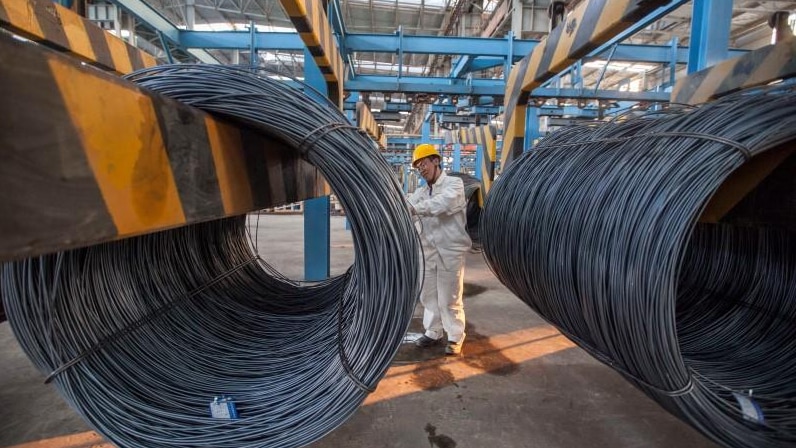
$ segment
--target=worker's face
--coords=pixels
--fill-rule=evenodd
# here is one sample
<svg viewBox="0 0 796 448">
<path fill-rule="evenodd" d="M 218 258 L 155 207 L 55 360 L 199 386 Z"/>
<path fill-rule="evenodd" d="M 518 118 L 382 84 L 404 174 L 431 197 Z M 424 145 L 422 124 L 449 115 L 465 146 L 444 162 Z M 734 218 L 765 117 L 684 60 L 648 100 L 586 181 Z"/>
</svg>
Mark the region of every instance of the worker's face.
<svg viewBox="0 0 796 448">
<path fill-rule="evenodd" d="M 427 157 L 420 160 L 415 164 L 415 168 L 419 171 L 420 175 L 429 183 L 434 181 L 436 176 L 436 168 L 439 164 L 439 159 L 436 157 Z"/>
</svg>

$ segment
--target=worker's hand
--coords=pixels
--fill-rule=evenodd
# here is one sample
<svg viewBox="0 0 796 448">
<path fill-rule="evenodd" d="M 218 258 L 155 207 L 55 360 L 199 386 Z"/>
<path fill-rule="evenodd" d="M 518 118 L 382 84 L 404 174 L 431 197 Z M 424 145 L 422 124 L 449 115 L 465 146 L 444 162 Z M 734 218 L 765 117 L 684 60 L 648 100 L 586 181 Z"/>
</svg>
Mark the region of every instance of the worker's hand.
<svg viewBox="0 0 796 448">
<path fill-rule="evenodd" d="M 410 215 L 415 216 L 417 215 L 417 213 L 414 207 L 411 203 L 407 201 L 406 204 L 407 207 L 410 213 Z"/>
</svg>

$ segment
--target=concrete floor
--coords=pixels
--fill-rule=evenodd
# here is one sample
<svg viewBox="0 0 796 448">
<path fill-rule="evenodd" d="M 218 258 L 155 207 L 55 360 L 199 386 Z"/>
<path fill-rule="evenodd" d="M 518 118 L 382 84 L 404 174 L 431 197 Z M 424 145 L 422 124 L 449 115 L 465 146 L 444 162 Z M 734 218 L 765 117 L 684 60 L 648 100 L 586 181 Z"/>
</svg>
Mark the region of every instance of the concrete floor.
<svg viewBox="0 0 796 448">
<path fill-rule="evenodd" d="M 409 448 L 521 448 L 715 447 L 689 426 L 674 418 L 612 371 L 569 342 L 509 292 L 492 275 L 480 254 L 468 255 L 465 278 L 465 307 L 468 325 L 463 358 L 444 358 L 441 347 L 424 351 L 405 343 L 388 373 L 357 413 L 345 424 L 311 447 L 315 448 L 370 447 Z M 0 331 L 0 446 L 22 448 L 110 448 L 69 409 L 20 351 L 7 323 L 2 323 Z M 262 256 L 290 278 L 303 278 L 302 216 L 261 215 L 258 242 Z M 342 273 L 353 261 L 351 238 L 340 217 L 332 217 L 332 273 Z M 418 308 L 409 333 L 421 332 Z"/>
</svg>

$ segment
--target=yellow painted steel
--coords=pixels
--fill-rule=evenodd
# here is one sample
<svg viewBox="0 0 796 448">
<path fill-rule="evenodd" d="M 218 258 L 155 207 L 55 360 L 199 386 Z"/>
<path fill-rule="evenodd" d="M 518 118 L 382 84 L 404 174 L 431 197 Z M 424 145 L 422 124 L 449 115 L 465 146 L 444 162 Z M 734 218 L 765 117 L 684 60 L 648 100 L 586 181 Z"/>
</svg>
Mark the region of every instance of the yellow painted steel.
<svg viewBox="0 0 796 448">
<path fill-rule="evenodd" d="M 72 52 L 84 58 L 93 61 L 97 59 L 94 50 L 86 29 L 86 24 L 82 17 L 76 14 L 65 13 L 61 15 L 61 22 Z M 129 72 L 119 72 L 121 73 L 128 73 Z M 92 26 L 90 23 L 88 26 Z"/>
<path fill-rule="evenodd" d="M 672 90 L 671 101 L 684 104 L 700 104 L 717 98 L 740 89 L 763 85 L 781 79 L 796 76 L 796 40 L 789 40 L 755 50 L 737 58 L 727 60 L 678 80 Z"/>
<path fill-rule="evenodd" d="M 43 40 L 45 36 L 39 21 L 39 16 L 29 1 L 9 0 L 0 0 L 0 10 L 4 11 L 5 15 L 0 21 L 24 36 L 36 40 Z M 53 2 L 47 7 L 55 9 L 58 6 Z"/>
<path fill-rule="evenodd" d="M 357 124 L 359 128 L 367 132 L 369 136 L 383 148 L 386 147 L 386 138 L 367 105 L 363 102 L 356 102 L 356 112 Z"/>
<path fill-rule="evenodd" d="M 135 70 L 128 51 L 128 44 L 107 33 L 103 33 L 108 46 L 114 65 L 116 71 L 124 74 L 129 73 Z"/>
<path fill-rule="evenodd" d="M 205 120 L 210 146 L 216 170 L 216 175 L 224 206 L 224 210 L 227 215 L 238 215 L 253 210 L 253 200 L 244 156 L 241 150 L 242 146 L 240 130 L 232 126 L 220 122 L 208 116 Z"/>
<path fill-rule="evenodd" d="M 481 186 L 478 197 L 479 205 L 483 206 L 484 200 L 489 191 L 494 180 L 494 163 L 496 159 L 497 135 L 497 128 L 491 124 L 477 127 L 459 129 L 459 141 L 463 144 L 471 144 L 480 145 L 483 156 L 481 167 L 475 167 L 480 171 L 481 179 Z"/>
<path fill-rule="evenodd" d="M 329 97 L 338 107 L 342 107 L 343 97 L 343 84 L 345 75 L 344 64 L 335 40 L 332 34 L 328 18 L 320 0 L 279 0 L 296 28 L 302 40 L 313 55 L 316 63 L 323 74 L 329 88 Z"/>
<path fill-rule="evenodd" d="M 649 12 L 667 2 L 663 0 L 650 0 L 646 1 L 632 0 L 587 0 L 580 3 L 554 31 L 540 42 L 529 55 L 513 66 L 508 78 L 504 103 L 505 119 L 504 147 L 501 157 L 501 165 L 504 170 L 514 157 L 521 152 L 524 145 L 525 121 L 528 97 L 533 90 L 586 54 L 597 45 L 603 43 L 630 26 L 636 18 Z"/>
<path fill-rule="evenodd" d="M 75 127 L 80 135 L 85 151 L 109 213 L 120 235 L 133 235 L 142 233 L 154 227 L 169 228 L 185 223 L 185 218 L 153 104 L 149 98 L 142 95 L 129 95 L 129 91 L 119 84 L 103 78 L 82 76 L 82 70 L 56 60 L 50 59 L 50 68 Z M 112 127 L 104 126 L 106 122 L 126 123 L 125 126 Z"/>
<path fill-rule="evenodd" d="M 73 11 L 54 2 L 48 1 L 20 0 L 0 0 L 0 26 L 11 30 L 37 42 L 46 42 L 52 46 L 65 50 L 84 60 L 94 64 L 101 68 L 123 74 L 139 69 L 157 65 L 157 60 L 151 55 L 128 44 L 110 33 L 103 31 L 89 20 L 82 17 Z M 103 60 L 99 55 L 103 53 L 106 46 L 110 51 L 111 60 Z M 135 60 L 130 55 L 136 55 Z"/>
</svg>

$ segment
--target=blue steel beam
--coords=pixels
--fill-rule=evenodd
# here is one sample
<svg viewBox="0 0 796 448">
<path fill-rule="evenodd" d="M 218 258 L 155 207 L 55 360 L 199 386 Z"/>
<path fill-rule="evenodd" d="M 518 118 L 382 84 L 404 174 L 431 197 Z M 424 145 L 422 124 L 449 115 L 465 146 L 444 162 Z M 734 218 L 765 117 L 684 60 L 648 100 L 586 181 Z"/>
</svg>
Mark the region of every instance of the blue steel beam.
<svg viewBox="0 0 796 448">
<path fill-rule="evenodd" d="M 401 112 L 399 111 L 411 112 L 413 107 L 412 103 L 395 103 L 389 102 L 391 103 L 385 103 L 384 107 L 381 111 L 390 112 Z"/>
<path fill-rule="evenodd" d="M 580 108 L 573 106 L 566 106 L 560 107 L 549 105 L 544 105 L 538 109 L 538 116 L 566 116 L 575 117 L 596 118 L 600 115 L 598 109 L 588 108 Z"/>
<path fill-rule="evenodd" d="M 504 80 L 482 79 L 463 80 L 438 77 L 396 77 L 369 75 L 360 75 L 345 82 L 346 89 L 367 92 L 439 93 L 458 95 L 473 95 L 502 96 L 506 90 Z M 529 97 L 546 99 L 551 98 L 595 99 L 629 101 L 664 102 L 670 100 L 667 92 L 631 92 L 607 90 L 588 90 L 572 88 L 567 89 L 557 88 L 536 88 Z M 446 105 L 431 105 L 435 107 Z"/>
<path fill-rule="evenodd" d="M 501 66 L 505 64 L 506 58 L 494 57 L 474 57 L 466 55 L 460 57 L 452 67 L 450 77 L 455 78 L 459 78 L 463 77 L 469 73 L 476 72 L 492 68 Z M 512 63 L 518 62 L 522 58 L 519 56 L 514 56 Z"/>
<path fill-rule="evenodd" d="M 110 0 L 114 3 L 125 9 L 138 19 L 139 22 L 147 26 L 169 41 L 182 48 L 202 62 L 213 64 L 217 64 L 220 62 L 205 50 L 198 48 L 189 48 L 182 45 L 180 41 L 180 30 L 171 22 L 142 0 Z M 243 39 L 249 41 L 248 33 L 243 33 L 247 36 Z M 247 43 L 244 48 L 249 48 Z"/>
<path fill-rule="evenodd" d="M 727 48 L 729 41 L 733 4 L 724 0 L 694 0 L 692 16 L 691 37 L 691 45 L 689 51 L 688 74 L 692 73 L 716 64 L 721 61 L 727 59 Z"/>
<path fill-rule="evenodd" d="M 502 106 L 474 106 L 470 108 L 470 113 L 476 115 L 496 115 L 502 112 Z"/>
<path fill-rule="evenodd" d="M 454 78 L 458 78 L 464 76 L 464 75 L 473 71 L 472 64 L 474 59 L 467 55 L 458 57 L 451 67 L 450 77 Z M 505 61 L 501 58 L 501 64 Z"/>
<path fill-rule="evenodd" d="M 505 85 L 502 80 L 482 79 L 473 79 L 469 81 L 464 80 L 438 77 L 402 77 L 398 79 L 397 77 L 370 75 L 359 75 L 351 79 L 347 80 L 345 84 L 346 89 L 364 92 L 394 92 L 467 95 L 481 95 L 500 96 L 504 94 Z"/>
<path fill-rule="evenodd" d="M 346 47 L 349 52 L 357 52 L 398 53 L 400 47 L 404 53 L 427 54 L 491 56 L 506 57 L 509 42 L 507 39 L 467 37 L 449 37 L 429 36 L 377 34 L 364 34 L 360 33 L 346 35 Z M 539 41 L 527 40 L 512 40 L 511 45 L 515 54 L 527 54 L 537 45 Z"/>
<path fill-rule="evenodd" d="M 319 281 L 328 278 L 330 274 L 330 196 L 322 196 L 304 201 L 304 263 L 305 281 Z M 328 85 L 320 69 L 309 50 L 305 48 L 304 53 L 305 61 L 304 70 L 305 82 L 316 90 L 307 92 L 314 97 L 328 94 Z M 324 103 L 323 98 L 316 98 L 318 102 Z"/>
<path fill-rule="evenodd" d="M 673 53 L 671 45 L 652 45 L 630 44 L 618 44 L 612 58 L 613 61 L 622 62 L 654 63 L 665 64 L 670 64 L 674 56 L 676 57 L 675 62 L 682 64 L 688 63 L 690 47 L 678 47 L 675 55 Z M 727 43 L 724 44 L 729 58 L 738 57 L 748 53 L 750 50 L 736 49 L 726 49 Z M 597 54 L 587 59 L 606 59 L 610 49 L 601 54 Z"/>
<path fill-rule="evenodd" d="M 633 92 L 609 90 L 586 90 L 580 89 L 538 88 L 531 91 L 530 98 L 547 99 L 555 98 L 568 99 L 585 99 L 640 102 L 669 102 L 670 98 L 670 94 L 666 92 L 655 92 L 651 91 L 637 92 Z"/>
<path fill-rule="evenodd" d="M 463 56 L 456 62 L 470 67 L 471 72 L 502 65 L 509 54 L 508 42 L 504 39 L 486 38 L 418 36 L 403 35 L 404 42 L 403 53 L 413 53 L 418 47 L 416 39 L 426 39 L 428 47 L 420 47 L 424 54 L 460 54 L 466 52 L 478 58 Z M 245 31 L 238 32 L 224 31 L 197 31 L 179 30 L 175 32 L 169 31 L 172 35 L 169 39 L 184 48 L 195 49 L 249 49 L 251 45 L 250 33 Z M 619 44 L 612 59 L 619 62 L 658 63 L 670 63 L 672 59 L 672 47 L 668 45 L 649 45 Z M 347 52 L 371 51 L 376 47 L 381 52 L 397 54 L 400 48 L 390 46 L 397 42 L 397 37 L 390 34 L 370 34 L 366 35 L 347 35 L 347 39 L 341 39 Z M 303 51 L 304 45 L 297 32 L 257 32 L 255 36 L 255 46 L 260 50 L 291 51 Z M 679 47 L 677 53 L 677 63 L 688 63 L 688 47 Z M 536 41 L 528 40 L 514 40 L 515 48 L 532 48 Z M 740 56 L 748 52 L 745 50 L 730 50 L 729 57 Z M 479 42 L 488 41 L 490 45 L 483 47 L 467 47 L 473 45 L 473 39 Z M 514 63 L 523 57 L 524 53 L 512 53 Z M 454 67 L 460 76 L 466 74 L 464 67 L 458 69 Z M 460 48 L 453 53 L 446 52 L 446 48 Z M 605 55 L 596 54 L 597 59 Z"/>
<path fill-rule="evenodd" d="M 251 46 L 250 31 L 192 31 L 180 30 L 178 36 L 179 41 L 185 48 L 224 49 L 247 49 Z M 298 33 L 292 32 L 256 32 L 255 37 L 255 47 L 259 50 L 294 51 L 301 51 L 305 47 Z"/>
<path fill-rule="evenodd" d="M 430 104 L 430 111 L 433 113 L 456 113 L 458 109 L 456 105 L 442 104 Z"/>
<path fill-rule="evenodd" d="M 421 136 L 406 137 L 388 136 L 387 141 L 388 145 L 417 145 L 423 143 L 429 143 L 433 144 L 438 145 L 444 144 L 444 138 L 425 138 L 425 139 Z"/>
</svg>

